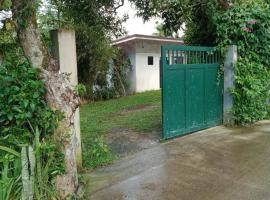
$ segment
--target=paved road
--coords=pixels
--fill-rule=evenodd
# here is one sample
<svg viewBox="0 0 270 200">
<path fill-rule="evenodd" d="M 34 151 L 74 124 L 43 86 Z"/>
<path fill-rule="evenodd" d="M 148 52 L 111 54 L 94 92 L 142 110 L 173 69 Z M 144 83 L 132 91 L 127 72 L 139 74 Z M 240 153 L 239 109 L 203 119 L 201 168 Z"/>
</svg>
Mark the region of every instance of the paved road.
<svg viewBox="0 0 270 200">
<path fill-rule="evenodd" d="M 110 166 L 99 169 L 87 175 L 91 183 L 90 183 L 87 191 L 92 194 L 87 197 L 94 200 L 270 200 L 270 121 L 259 122 L 256 126 L 245 128 L 234 128 L 216 127 L 164 143 L 143 151 L 119 161 Z"/>
</svg>

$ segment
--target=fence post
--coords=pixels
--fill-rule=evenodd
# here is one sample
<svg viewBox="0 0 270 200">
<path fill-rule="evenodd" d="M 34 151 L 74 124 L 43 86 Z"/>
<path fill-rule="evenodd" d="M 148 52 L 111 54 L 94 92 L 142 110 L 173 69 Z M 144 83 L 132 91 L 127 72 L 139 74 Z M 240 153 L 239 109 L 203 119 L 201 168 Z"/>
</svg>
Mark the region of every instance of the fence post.
<svg viewBox="0 0 270 200">
<path fill-rule="evenodd" d="M 60 70 L 61 73 L 65 73 L 70 74 L 69 78 L 72 85 L 74 85 L 74 86 L 78 84 L 77 69 L 77 61 L 76 48 L 75 31 L 73 30 L 53 30 L 52 32 L 51 30 L 52 48 L 51 50 L 54 57 L 59 60 Z M 74 121 L 75 127 L 77 144 L 76 153 L 76 158 L 77 166 L 80 168 L 82 165 L 82 154 L 81 147 L 80 126 L 80 121 L 79 108 L 78 108 L 75 113 L 75 117 Z"/>
<path fill-rule="evenodd" d="M 233 125 L 234 123 L 233 116 L 231 112 L 231 110 L 233 106 L 233 98 L 229 90 L 233 88 L 234 88 L 235 74 L 233 65 L 236 63 L 237 59 L 237 46 L 233 45 L 232 45 L 227 48 L 227 51 L 224 64 L 224 83 L 223 110 L 223 121 L 224 125 Z"/>
</svg>

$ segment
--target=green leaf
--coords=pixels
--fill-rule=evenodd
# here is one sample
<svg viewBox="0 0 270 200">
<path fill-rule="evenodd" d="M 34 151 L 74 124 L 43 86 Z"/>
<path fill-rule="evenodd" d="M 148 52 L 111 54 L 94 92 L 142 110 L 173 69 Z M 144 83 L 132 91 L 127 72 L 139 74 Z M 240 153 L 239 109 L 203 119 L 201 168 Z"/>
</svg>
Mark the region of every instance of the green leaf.
<svg viewBox="0 0 270 200">
<path fill-rule="evenodd" d="M 33 97 L 34 98 L 38 98 L 39 96 L 40 95 L 36 92 L 34 92 Z"/>
<path fill-rule="evenodd" d="M 30 106 L 31 110 L 34 111 L 36 107 L 37 106 L 33 103 L 31 103 Z"/>
<path fill-rule="evenodd" d="M 24 99 L 23 101 L 25 109 L 26 107 L 27 109 L 28 103 L 29 105 L 29 100 L 28 99 Z"/>
<path fill-rule="evenodd" d="M 10 122 L 13 118 L 13 115 L 9 113 L 7 116 L 7 117 Z"/>
<path fill-rule="evenodd" d="M 7 147 L 3 146 L 0 145 L 0 150 L 7 152 L 14 155 L 18 157 L 20 157 L 20 153 L 19 153 L 12 149 Z"/>
</svg>

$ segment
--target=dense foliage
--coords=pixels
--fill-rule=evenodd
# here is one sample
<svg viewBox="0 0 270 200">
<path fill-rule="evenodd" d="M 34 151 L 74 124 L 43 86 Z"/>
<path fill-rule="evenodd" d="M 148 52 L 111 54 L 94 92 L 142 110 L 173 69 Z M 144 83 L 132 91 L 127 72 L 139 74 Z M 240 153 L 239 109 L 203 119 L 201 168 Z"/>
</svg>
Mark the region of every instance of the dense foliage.
<svg viewBox="0 0 270 200">
<path fill-rule="evenodd" d="M 185 42 L 189 44 L 204 45 L 212 45 L 215 41 L 215 37 L 214 24 L 212 18 L 213 14 L 219 9 L 223 9 L 226 5 L 223 1 L 215 0 L 179 0 L 175 1 L 165 0 L 131 0 L 136 6 L 138 10 L 138 15 L 142 16 L 146 20 L 154 16 L 160 17 L 163 21 L 163 30 L 165 33 L 165 35 L 172 35 L 182 29 L 185 31 Z"/>
<path fill-rule="evenodd" d="M 20 144 L 32 142 L 32 135 L 29 127 L 29 123 L 34 127 L 38 126 L 45 134 L 52 133 L 52 131 L 55 127 L 57 121 L 54 112 L 50 110 L 45 101 L 45 88 L 43 83 L 39 78 L 38 71 L 29 67 L 29 65 L 26 59 L 19 59 L 15 56 L 11 56 L 13 57 L 5 58 L 0 68 L 0 111 L 0 136 L 5 138 L 5 142 L 9 141 L 14 144 Z"/>
<path fill-rule="evenodd" d="M 163 30 L 165 33 L 165 35 L 173 35 L 173 33 L 177 33 L 181 28 L 185 33 L 184 37 L 186 44 L 197 45 L 212 46 L 216 44 L 216 24 L 213 17 L 219 12 L 223 12 L 230 8 L 233 5 L 240 5 L 258 3 L 263 4 L 266 0 L 178 0 L 174 1 L 168 0 L 129 0 L 137 7 L 137 14 L 142 17 L 146 20 L 148 20 L 152 17 L 160 17 L 163 21 Z"/>
<path fill-rule="evenodd" d="M 222 48 L 232 44 L 237 45 L 238 51 L 238 61 L 235 65 L 236 78 L 235 83 L 235 88 L 232 92 L 234 99 L 234 103 L 233 112 L 237 123 L 251 123 L 263 119 L 267 117 L 268 107 L 268 99 L 270 96 L 270 59 L 269 61 L 270 53 L 270 23 L 269 25 L 270 17 L 269 6 L 266 4 L 244 4 L 240 5 L 235 5 L 223 13 L 218 13 L 216 16 L 217 32 L 217 42 Z"/>
<path fill-rule="evenodd" d="M 60 116 L 57 112 L 50 109 L 46 102 L 45 97 L 46 92 L 44 84 L 40 77 L 40 73 L 37 69 L 31 68 L 26 58 L 22 55 L 22 51 L 18 45 L 16 36 L 10 22 L 6 21 L 0 33 L 0 53 L 1 57 L 0 66 L 0 158 L 0 200 L 13 199 L 21 199 L 22 183 L 27 184 L 23 168 L 22 160 L 30 161 L 30 149 L 33 148 L 35 161 L 31 182 L 35 185 L 35 191 L 33 195 L 35 199 L 51 199 L 57 197 L 54 187 L 53 181 L 54 177 L 64 171 L 63 159 L 57 146 L 54 144 L 52 136 Z M 29 154 L 21 154 L 21 148 L 29 150 Z"/>
</svg>

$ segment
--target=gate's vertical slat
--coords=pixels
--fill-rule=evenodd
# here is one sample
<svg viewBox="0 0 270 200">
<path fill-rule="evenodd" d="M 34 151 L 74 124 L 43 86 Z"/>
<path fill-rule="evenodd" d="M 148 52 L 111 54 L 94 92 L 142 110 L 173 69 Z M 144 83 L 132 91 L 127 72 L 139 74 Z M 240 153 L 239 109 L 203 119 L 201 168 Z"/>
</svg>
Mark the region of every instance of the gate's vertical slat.
<svg viewBox="0 0 270 200">
<path fill-rule="evenodd" d="M 206 85 L 205 87 L 206 83 L 206 70 L 208 69 L 204 68 L 203 73 L 204 71 L 204 104 L 203 102 L 204 109 L 203 107 L 204 111 L 204 124 L 206 124 L 206 111 L 207 113 L 206 100 L 207 96 L 206 89 Z"/>
<path fill-rule="evenodd" d="M 203 59 L 202 63 L 204 64 L 205 63 L 205 59 L 204 52 L 202 52 L 202 59 Z"/>
</svg>

